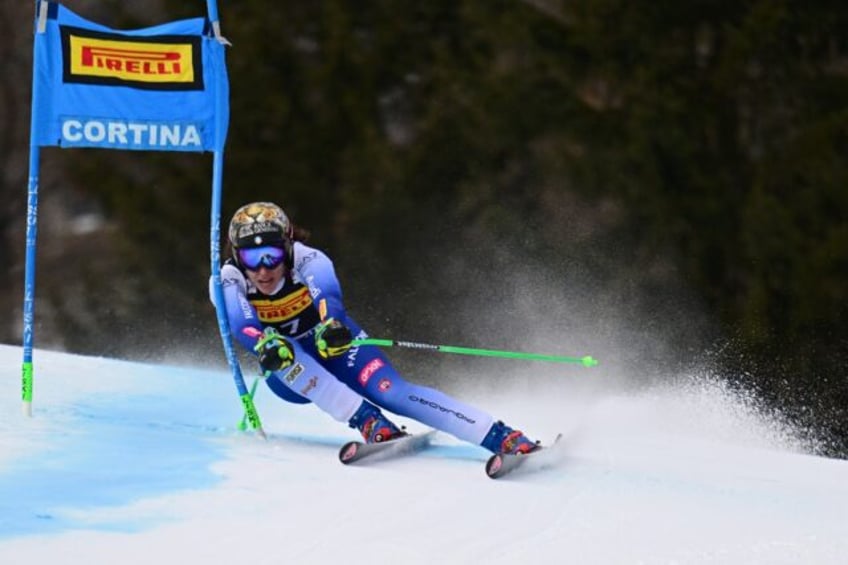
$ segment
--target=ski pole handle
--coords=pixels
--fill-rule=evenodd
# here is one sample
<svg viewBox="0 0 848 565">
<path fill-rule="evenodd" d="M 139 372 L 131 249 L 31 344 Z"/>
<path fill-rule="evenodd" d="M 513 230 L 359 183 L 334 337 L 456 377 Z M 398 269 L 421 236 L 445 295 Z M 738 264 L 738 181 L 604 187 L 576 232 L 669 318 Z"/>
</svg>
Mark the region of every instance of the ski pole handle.
<svg viewBox="0 0 848 565">
<path fill-rule="evenodd" d="M 543 361 L 581 364 L 586 367 L 596 366 L 599 362 L 590 356 L 574 357 L 498 350 L 473 348 L 445 345 L 438 345 L 423 343 L 385 339 L 371 338 L 362 338 L 352 340 L 352 346 L 371 345 L 383 347 L 394 347 L 434 351 L 457 354 Z"/>
</svg>

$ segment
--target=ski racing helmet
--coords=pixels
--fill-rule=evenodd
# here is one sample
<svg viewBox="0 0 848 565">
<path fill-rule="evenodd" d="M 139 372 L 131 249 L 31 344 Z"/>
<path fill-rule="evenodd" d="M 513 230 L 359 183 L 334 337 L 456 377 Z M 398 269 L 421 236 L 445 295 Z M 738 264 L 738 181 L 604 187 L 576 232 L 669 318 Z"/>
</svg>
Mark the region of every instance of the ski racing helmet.
<svg viewBox="0 0 848 565">
<path fill-rule="evenodd" d="M 281 247 L 285 253 L 285 263 L 290 269 L 293 261 L 293 249 L 292 244 L 293 226 L 286 214 L 278 205 L 268 202 L 254 202 L 240 207 L 234 214 L 229 225 L 228 236 L 235 262 L 240 265 L 238 250 L 243 249 L 267 246 Z"/>
</svg>

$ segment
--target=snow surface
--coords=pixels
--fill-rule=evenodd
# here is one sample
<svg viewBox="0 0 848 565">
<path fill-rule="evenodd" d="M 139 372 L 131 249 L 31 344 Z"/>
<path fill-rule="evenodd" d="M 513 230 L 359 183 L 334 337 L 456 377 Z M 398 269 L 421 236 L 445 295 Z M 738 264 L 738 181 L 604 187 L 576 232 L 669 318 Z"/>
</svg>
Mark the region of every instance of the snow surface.
<svg viewBox="0 0 848 565">
<path fill-rule="evenodd" d="M 413 456 L 360 467 L 346 467 L 336 462 L 337 448 L 356 433 L 310 407 L 282 403 L 261 387 L 256 400 L 269 440 L 236 430 L 241 408 L 230 376 L 225 371 L 126 362 L 36 350 L 33 418 L 23 417 L 20 405 L 20 347 L 0 346 L 4 378 L 0 398 L 0 563 L 6 564 L 372 564 L 666 563 L 799 564 L 842 564 L 848 561 L 848 462 L 802 454 L 791 431 L 717 384 L 697 381 L 638 391 L 557 388 L 515 395 L 469 392 L 462 397 L 543 439 L 564 431 L 567 454 L 557 467 L 494 482 L 482 472 L 488 452 L 439 433 L 433 448 Z M 591 376 L 603 380 L 602 366 Z M 400 420 L 416 432 L 421 426 Z"/>
</svg>

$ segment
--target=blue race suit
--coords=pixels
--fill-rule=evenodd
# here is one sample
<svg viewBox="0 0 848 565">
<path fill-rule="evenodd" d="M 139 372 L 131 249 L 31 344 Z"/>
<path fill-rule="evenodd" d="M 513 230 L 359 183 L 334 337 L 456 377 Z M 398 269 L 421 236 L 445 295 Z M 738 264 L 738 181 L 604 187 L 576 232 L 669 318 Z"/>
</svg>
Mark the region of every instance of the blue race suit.
<svg viewBox="0 0 848 565">
<path fill-rule="evenodd" d="M 350 391 L 393 413 L 410 418 L 474 444 L 480 444 L 495 420 L 491 415 L 432 388 L 415 385 L 402 378 L 379 348 L 372 346 L 353 347 L 342 356 L 325 360 L 321 358 L 314 343 L 314 330 L 321 320 L 318 308 L 321 301 L 326 308 L 325 317 L 332 317 L 347 326 L 355 337 L 363 338 L 368 336 L 345 311 L 341 290 L 332 262 L 324 252 L 295 241 L 292 268 L 285 276 L 280 288 L 271 295 L 262 295 L 232 260 L 227 261 L 221 271 L 225 303 L 231 331 L 240 344 L 252 352 L 262 328 L 271 326 L 288 339 L 295 351 L 295 365 L 276 372 L 265 381 L 277 396 L 289 402 L 302 403 L 313 402 L 338 420 L 347 421 L 362 401 L 346 397 Z M 346 387 L 338 387 L 337 382 L 345 383 Z"/>
</svg>

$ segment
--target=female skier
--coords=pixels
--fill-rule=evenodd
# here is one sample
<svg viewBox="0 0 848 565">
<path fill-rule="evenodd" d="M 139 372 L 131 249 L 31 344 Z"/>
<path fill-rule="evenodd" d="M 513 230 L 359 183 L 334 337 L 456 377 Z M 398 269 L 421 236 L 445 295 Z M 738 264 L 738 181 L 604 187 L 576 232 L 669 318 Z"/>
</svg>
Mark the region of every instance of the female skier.
<svg viewBox="0 0 848 565">
<path fill-rule="evenodd" d="M 333 418 L 359 430 L 368 443 L 390 440 L 404 433 L 381 412 L 380 408 L 415 420 L 496 453 L 526 453 L 536 448 L 537 444 L 480 409 L 461 402 L 437 390 L 409 383 L 400 376 L 380 349 L 374 346 L 352 346 L 353 336 L 363 338 L 368 336 L 345 311 L 341 289 L 331 260 L 322 251 L 304 244 L 308 232 L 294 226 L 280 207 L 267 201 L 244 205 L 236 211 L 229 225 L 228 235 L 233 254 L 220 269 L 226 310 L 231 330 L 239 343 L 249 351 L 255 352 L 268 386 L 281 399 L 296 403 L 313 403 Z"/>
</svg>

